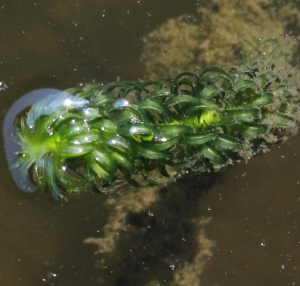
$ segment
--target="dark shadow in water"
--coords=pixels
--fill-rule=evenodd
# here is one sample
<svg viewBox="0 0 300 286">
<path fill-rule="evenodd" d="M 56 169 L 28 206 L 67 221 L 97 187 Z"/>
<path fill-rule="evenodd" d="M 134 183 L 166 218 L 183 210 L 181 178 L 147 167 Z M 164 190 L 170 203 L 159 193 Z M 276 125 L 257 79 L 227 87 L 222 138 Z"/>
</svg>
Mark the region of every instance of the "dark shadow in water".
<svg viewBox="0 0 300 286">
<path fill-rule="evenodd" d="M 204 173 L 200 175 L 188 175 L 167 187 L 165 187 L 159 190 L 159 200 L 151 205 L 147 210 L 140 212 L 130 212 L 127 216 L 127 231 L 120 233 L 120 237 L 113 253 L 106 255 L 105 269 L 101 281 L 105 285 L 124 286 L 145 285 L 151 281 L 159 281 L 165 285 L 172 280 L 173 273 L 172 264 L 176 270 L 182 268 L 185 263 L 192 263 L 196 255 L 200 250 L 196 235 L 200 233 L 192 219 L 201 219 L 201 211 L 198 206 L 197 201 L 214 185 L 222 181 L 221 173 Z"/>
</svg>

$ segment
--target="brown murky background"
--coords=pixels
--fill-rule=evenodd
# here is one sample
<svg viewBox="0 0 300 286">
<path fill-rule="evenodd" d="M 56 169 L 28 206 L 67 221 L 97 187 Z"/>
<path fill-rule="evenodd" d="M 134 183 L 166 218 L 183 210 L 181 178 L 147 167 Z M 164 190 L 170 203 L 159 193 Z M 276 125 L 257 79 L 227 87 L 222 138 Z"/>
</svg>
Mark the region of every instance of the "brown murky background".
<svg viewBox="0 0 300 286">
<path fill-rule="evenodd" d="M 113 81 L 119 76 L 123 79 L 136 80 L 145 74 L 143 66 L 139 60 L 143 46 L 141 38 L 156 28 L 170 17 L 176 17 L 185 13 L 193 13 L 202 1 L 140 0 L 98 1 L 84 0 L 46 1 L 1 1 L 0 8 L 0 81 L 7 85 L 6 89 L 0 91 L 1 123 L 9 106 L 26 92 L 42 87 L 51 87 L 63 89 L 96 79 L 101 82 Z M 276 146 L 269 153 L 252 159 L 249 163 L 232 166 L 220 174 L 222 180 L 213 186 L 197 203 L 204 216 L 213 218 L 207 229 L 207 237 L 216 242 L 212 257 L 207 263 L 202 274 L 201 285 L 300 285 L 300 201 L 299 150 L 300 135 L 284 144 Z M 110 210 L 105 204 L 105 196 L 90 194 L 75 197 L 68 202 L 54 201 L 50 195 L 23 193 L 15 187 L 6 164 L 3 147 L 1 148 L 0 215 L 0 285 L 96 285 L 101 279 L 101 272 L 95 268 L 97 257 L 92 254 L 97 248 L 81 243 L 88 237 L 101 235 L 103 226 L 107 221 Z"/>
</svg>

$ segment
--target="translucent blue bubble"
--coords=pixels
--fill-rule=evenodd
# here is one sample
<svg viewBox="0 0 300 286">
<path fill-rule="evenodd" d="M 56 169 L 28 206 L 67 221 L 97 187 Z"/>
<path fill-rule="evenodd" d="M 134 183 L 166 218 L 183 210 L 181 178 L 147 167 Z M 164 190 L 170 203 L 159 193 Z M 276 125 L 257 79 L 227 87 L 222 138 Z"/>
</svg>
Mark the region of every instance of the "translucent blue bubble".
<svg viewBox="0 0 300 286">
<path fill-rule="evenodd" d="M 20 189 L 26 192 L 34 192 L 37 188 L 30 180 L 29 174 L 24 175 L 21 166 L 18 166 L 18 154 L 21 150 L 21 146 L 16 143 L 17 136 L 16 129 L 14 125 L 14 121 L 19 114 L 27 108 L 33 106 L 29 112 L 26 121 L 29 126 L 33 127 L 37 118 L 42 115 L 48 115 L 53 113 L 62 108 L 81 108 L 87 105 L 89 101 L 69 94 L 57 89 L 46 88 L 33 91 L 28 93 L 15 102 L 8 111 L 4 120 L 3 129 L 4 145 L 6 157 L 14 182 Z"/>
<path fill-rule="evenodd" d="M 87 105 L 89 101 L 83 98 L 77 97 L 62 91 L 57 92 L 56 89 L 56 93 L 52 93 L 44 98 L 39 100 L 33 107 L 28 114 L 26 121 L 27 124 L 32 127 L 34 126 L 36 119 L 42 115 L 48 115 L 53 113 L 63 108 L 82 108 Z M 40 91 L 42 92 L 46 89 L 42 89 Z M 26 96 L 30 94 L 29 92 Z"/>
<path fill-rule="evenodd" d="M 117 99 L 115 102 L 114 107 L 118 109 L 119 109 L 129 106 L 129 102 L 126 100 L 122 98 L 121 99 Z"/>
</svg>

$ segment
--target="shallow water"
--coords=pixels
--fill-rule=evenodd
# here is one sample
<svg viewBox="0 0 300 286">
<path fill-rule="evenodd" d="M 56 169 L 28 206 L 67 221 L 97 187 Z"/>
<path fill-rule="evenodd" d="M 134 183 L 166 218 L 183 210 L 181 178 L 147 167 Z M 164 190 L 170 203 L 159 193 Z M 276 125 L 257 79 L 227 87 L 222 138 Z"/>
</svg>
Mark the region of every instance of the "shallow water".
<svg viewBox="0 0 300 286">
<path fill-rule="evenodd" d="M 62 1 L 26 1 L 15 0 L 0 5 L 0 31 L 1 35 L 0 54 L 0 81 L 5 83 L 8 87 L 0 91 L 1 107 L 1 126 L 6 111 L 13 102 L 28 91 L 43 87 L 64 89 L 93 80 L 108 82 L 115 80 L 119 75 L 122 79 L 135 80 L 144 76 L 144 69 L 139 60 L 142 49 L 141 38 L 169 18 L 193 12 L 199 1 L 163 1 L 159 0 L 131 1 Z M 207 229 L 207 237 L 216 242 L 212 257 L 207 263 L 202 274 L 201 285 L 299 285 L 300 246 L 299 213 L 300 206 L 299 149 L 300 135 L 286 143 L 276 146 L 268 153 L 250 160 L 248 164 L 234 165 L 215 177 L 222 177 L 222 181 L 213 185 L 204 196 L 197 197 L 197 206 L 201 215 L 213 218 Z M 83 244 L 83 240 L 89 237 L 101 236 L 111 210 L 105 205 L 106 197 L 102 195 L 84 194 L 71 198 L 69 202 L 54 201 L 50 195 L 22 193 L 14 184 L 4 158 L 4 151 L 1 147 L 0 218 L 0 285 L 94 285 L 101 282 L 101 272 L 95 266 L 99 257 L 93 255 L 96 247 Z"/>
<path fill-rule="evenodd" d="M 298 135 L 285 143 L 274 147 L 268 153 L 250 160 L 248 164 L 240 164 L 227 169 L 223 174 L 223 182 L 209 190 L 200 203 L 205 215 L 210 215 L 214 218 L 207 228 L 207 236 L 217 242 L 212 257 L 205 267 L 201 285 L 298 285 L 300 281 L 299 273 L 300 257 L 300 220 L 299 209 L 300 203 L 299 150 L 300 136 Z"/>
</svg>

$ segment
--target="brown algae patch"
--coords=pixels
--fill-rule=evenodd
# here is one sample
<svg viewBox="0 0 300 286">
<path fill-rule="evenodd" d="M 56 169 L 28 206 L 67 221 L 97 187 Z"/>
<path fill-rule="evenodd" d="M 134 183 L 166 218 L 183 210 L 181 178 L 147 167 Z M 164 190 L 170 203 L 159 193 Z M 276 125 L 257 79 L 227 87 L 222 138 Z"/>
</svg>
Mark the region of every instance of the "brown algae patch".
<svg viewBox="0 0 300 286">
<path fill-rule="evenodd" d="M 101 270 L 101 280 L 104 285 L 161 285 L 160 283 L 167 285 L 199 285 L 200 275 L 205 262 L 212 254 L 211 249 L 214 243 L 205 236 L 205 226 L 210 222 L 211 218 L 201 216 L 201 209 L 197 206 L 197 202 L 208 189 L 215 183 L 218 176 L 213 173 L 204 173 L 201 177 L 194 175 L 188 175 L 183 179 L 178 180 L 176 184 L 172 184 L 159 190 L 157 187 L 118 193 L 114 193 L 112 197 L 108 198 L 107 202 L 112 208 L 112 214 L 104 228 L 104 237 L 89 237 L 83 242 L 96 245 L 98 249 L 95 253 L 98 257 L 97 267 Z"/>
<path fill-rule="evenodd" d="M 146 68 L 147 78 L 156 79 L 162 77 L 172 77 L 182 70 L 198 71 L 209 65 L 218 65 L 227 69 L 234 65 L 244 63 L 257 58 L 271 55 L 276 58 L 282 58 L 290 63 L 297 48 L 297 38 L 288 28 L 292 21 L 295 26 L 299 23 L 300 13 L 291 3 L 281 6 L 276 6 L 274 1 L 234 1 L 218 0 L 202 5 L 197 11 L 195 16 L 185 15 L 168 20 L 158 28 L 143 38 L 145 46 L 141 59 Z"/>
</svg>

